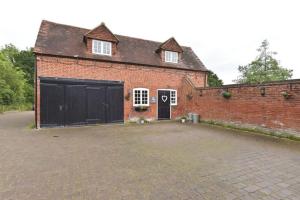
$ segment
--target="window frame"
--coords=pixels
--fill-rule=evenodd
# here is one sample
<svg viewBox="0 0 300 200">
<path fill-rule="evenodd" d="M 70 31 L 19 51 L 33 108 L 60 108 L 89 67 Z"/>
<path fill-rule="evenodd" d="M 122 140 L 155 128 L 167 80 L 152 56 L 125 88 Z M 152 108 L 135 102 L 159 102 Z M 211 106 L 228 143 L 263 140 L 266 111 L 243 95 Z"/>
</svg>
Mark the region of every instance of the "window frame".
<svg viewBox="0 0 300 200">
<path fill-rule="evenodd" d="M 177 101 L 178 97 L 177 96 L 177 90 L 173 89 L 170 89 L 170 105 L 173 106 L 177 106 Z M 172 97 L 172 92 L 175 92 L 175 97 Z M 173 98 L 175 98 L 175 102 L 173 104 L 172 99 Z"/>
<path fill-rule="evenodd" d="M 170 51 L 166 51 L 164 52 L 165 56 L 165 62 L 172 63 L 178 63 L 179 61 L 179 54 L 178 52 Z M 176 57 L 176 61 L 174 61 L 175 58 L 174 57 L 175 53 L 177 55 Z M 168 58 L 170 59 L 167 59 Z"/>
<path fill-rule="evenodd" d="M 107 41 L 97 40 L 93 39 L 92 42 L 92 52 L 93 54 L 104 55 L 111 56 L 112 54 L 112 43 Z M 100 47 L 98 46 L 97 49 L 98 51 L 100 48 L 100 52 L 96 51 L 95 50 L 95 46 L 97 42 L 97 45 L 101 45 L 100 46 Z M 106 50 L 109 50 L 109 53 L 104 52 L 104 45 L 109 45 L 107 46 L 106 46 Z"/>
<path fill-rule="evenodd" d="M 150 104 L 149 99 L 150 101 L 150 96 L 149 89 L 147 88 L 134 88 L 133 91 L 132 100 L 133 98 L 133 105 L 134 107 L 145 106 L 149 106 Z M 143 99 L 142 95 L 143 91 L 147 91 L 147 103 L 145 104 L 142 103 Z M 136 91 L 140 91 L 140 94 L 139 99 L 140 103 L 139 104 L 135 103 L 136 98 L 135 95 Z"/>
</svg>

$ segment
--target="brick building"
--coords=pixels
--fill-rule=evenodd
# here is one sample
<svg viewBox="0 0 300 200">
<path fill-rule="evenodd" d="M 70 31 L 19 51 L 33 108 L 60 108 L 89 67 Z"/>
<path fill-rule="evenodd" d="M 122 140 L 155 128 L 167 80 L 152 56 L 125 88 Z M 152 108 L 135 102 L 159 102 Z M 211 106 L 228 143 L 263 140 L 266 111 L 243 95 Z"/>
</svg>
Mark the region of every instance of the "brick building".
<svg viewBox="0 0 300 200">
<path fill-rule="evenodd" d="M 92 30 L 54 23 L 47 21 L 42 21 L 34 49 L 36 57 L 36 78 L 35 85 L 36 97 L 35 101 L 36 113 L 36 126 L 54 126 L 79 125 L 93 123 L 99 123 L 122 122 L 131 118 L 143 117 L 154 119 L 172 119 L 185 114 L 184 106 L 180 103 L 187 97 L 182 94 L 181 90 L 184 79 L 187 78 L 200 87 L 206 86 L 206 68 L 190 47 L 180 46 L 173 37 L 162 43 L 153 41 L 118 35 L 111 32 L 103 23 Z"/>
</svg>

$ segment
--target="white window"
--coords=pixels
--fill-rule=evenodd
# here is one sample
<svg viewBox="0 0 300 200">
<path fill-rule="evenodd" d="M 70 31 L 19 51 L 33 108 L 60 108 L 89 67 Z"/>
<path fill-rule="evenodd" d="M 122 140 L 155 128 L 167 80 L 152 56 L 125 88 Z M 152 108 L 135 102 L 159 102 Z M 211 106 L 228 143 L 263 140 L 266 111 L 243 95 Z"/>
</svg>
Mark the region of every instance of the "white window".
<svg viewBox="0 0 300 200">
<path fill-rule="evenodd" d="M 93 40 L 92 45 L 92 52 L 95 54 L 107 55 L 111 55 L 111 42 L 97 40 Z"/>
<path fill-rule="evenodd" d="M 175 90 L 170 90 L 170 104 L 173 105 L 177 105 L 177 91 Z"/>
<path fill-rule="evenodd" d="M 165 52 L 165 62 L 179 63 L 178 62 L 178 52 L 166 51 Z"/>
<path fill-rule="evenodd" d="M 133 106 L 149 106 L 149 89 L 143 88 L 137 88 L 133 89 Z"/>
</svg>

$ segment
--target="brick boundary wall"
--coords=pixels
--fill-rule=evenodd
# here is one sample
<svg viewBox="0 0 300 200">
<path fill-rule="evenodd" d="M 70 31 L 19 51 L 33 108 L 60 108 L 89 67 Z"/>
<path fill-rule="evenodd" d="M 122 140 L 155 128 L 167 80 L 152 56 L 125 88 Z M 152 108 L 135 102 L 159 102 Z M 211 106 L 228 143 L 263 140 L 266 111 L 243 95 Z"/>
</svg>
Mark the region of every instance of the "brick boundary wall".
<svg viewBox="0 0 300 200">
<path fill-rule="evenodd" d="M 182 87 L 182 90 L 187 97 L 185 100 L 185 112 L 195 112 L 199 114 L 201 119 L 206 120 L 210 120 L 252 125 L 267 128 L 278 130 L 293 131 L 300 132 L 300 79 L 265 83 L 264 84 L 248 85 L 244 84 L 226 85 L 222 87 L 212 88 L 195 88 L 190 80 L 186 79 Z M 228 99 L 224 98 L 221 94 L 224 90 L 229 92 L 233 95 Z M 281 93 L 283 92 L 287 92 L 292 95 L 289 99 L 285 99 Z M 265 95 L 261 95 L 262 90 L 265 90 Z"/>
</svg>

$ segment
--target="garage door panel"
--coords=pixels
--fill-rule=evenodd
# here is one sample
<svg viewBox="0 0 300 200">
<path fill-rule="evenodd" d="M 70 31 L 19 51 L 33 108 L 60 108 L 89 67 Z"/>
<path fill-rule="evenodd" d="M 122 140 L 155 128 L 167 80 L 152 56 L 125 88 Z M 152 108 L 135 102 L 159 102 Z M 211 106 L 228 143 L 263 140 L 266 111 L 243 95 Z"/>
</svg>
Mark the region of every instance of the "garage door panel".
<svg viewBox="0 0 300 200">
<path fill-rule="evenodd" d="M 106 121 L 106 117 L 105 119 L 106 113 L 106 87 L 102 86 L 103 87 L 88 87 L 86 88 L 87 102 L 87 122 L 90 123 L 105 123 Z"/>
<path fill-rule="evenodd" d="M 108 122 L 122 122 L 124 121 L 123 117 L 124 113 L 124 104 L 123 86 L 109 86 L 107 89 L 107 102 L 108 106 L 107 113 L 107 118 Z"/>
<path fill-rule="evenodd" d="M 124 110 L 124 104 L 123 100 L 124 96 L 123 88 L 123 84 L 116 83 L 108 81 L 98 81 L 57 79 L 45 78 L 47 79 L 41 79 L 41 85 L 40 89 L 41 93 L 41 126 L 58 126 L 79 125 L 99 123 L 123 122 Z"/>
<path fill-rule="evenodd" d="M 43 83 L 39 85 L 41 90 L 40 99 L 40 106 L 41 125 L 44 126 L 60 126 L 64 125 L 64 114 L 63 110 L 64 102 L 64 88 L 62 85 L 54 84 L 47 84 Z"/>
<path fill-rule="evenodd" d="M 76 125 L 85 124 L 86 122 L 87 115 L 86 110 L 86 86 L 84 85 L 67 85 L 65 89 L 66 89 L 65 97 L 66 107 L 65 121 L 66 125 Z"/>
</svg>

